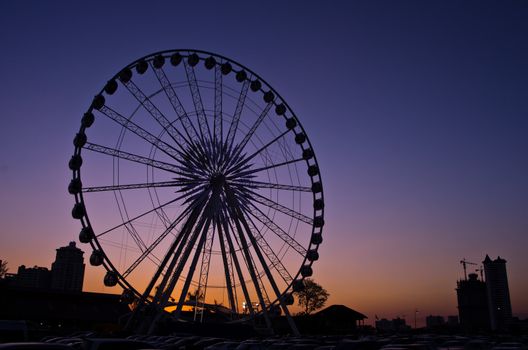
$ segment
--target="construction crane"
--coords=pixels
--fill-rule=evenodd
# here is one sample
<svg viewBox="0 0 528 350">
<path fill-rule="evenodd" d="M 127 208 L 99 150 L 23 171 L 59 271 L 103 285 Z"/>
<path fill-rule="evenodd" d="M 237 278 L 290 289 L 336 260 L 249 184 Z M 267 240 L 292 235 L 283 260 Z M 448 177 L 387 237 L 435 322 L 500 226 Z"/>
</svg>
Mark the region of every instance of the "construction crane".
<svg viewBox="0 0 528 350">
<path fill-rule="evenodd" d="M 480 272 L 481 281 L 484 281 L 483 273 L 483 269 L 482 265 L 477 269 L 474 271 L 479 272 Z"/>
<path fill-rule="evenodd" d="M 469 265 L 479 265 L 476 263 L 470 262 L 465 259 L 465 258 L 460 261 L 460 262 L 463 266 L 464 272 L 465 280 L 467 280 L 467 271 L 466 266 Z"/>
</svg>

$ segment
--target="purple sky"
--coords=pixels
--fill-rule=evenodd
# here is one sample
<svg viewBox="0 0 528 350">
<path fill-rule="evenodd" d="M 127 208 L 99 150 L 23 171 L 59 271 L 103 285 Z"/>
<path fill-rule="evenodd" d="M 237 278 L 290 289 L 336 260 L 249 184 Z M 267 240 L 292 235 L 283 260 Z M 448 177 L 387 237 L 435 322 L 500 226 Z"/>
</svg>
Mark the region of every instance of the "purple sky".
<svg viewBox="0 0 528 350">
<path fill-rule="evenodd" d="M 79 223 L 70 218 L 73 199 L 65 190 L 71 176 L 66 164 L 73 151 L 72 141 L 83 113 L 105 82 L 121 68 L 142 55 L 171 48 L 195 48 L 215 52 L 237 60 L 257 72 L 279 91 L 299 117 L 314 146 L 322 172 L 326 201 L 325 240 L 320 250 L 321 259 L 314 267 L 314 278 L 331 292 L 330 303 L 343 303 L 372 317 L 411 316 L 417 307 L 422 318 L 429 314 L 456 314 L 455 281 L 463 275 L 459 259 L 481 262 L 486 253 L 506 258 L 514 313 L 528 318 L 528 283 L 526 279 L 528 235 L 528 4 L 520 1 L 366 1 L 314 2 L 306 1 L 226 2 L 138 2 L 79 2 L 1 1 L 0 6 L 0 99 L 2 103 L 0 137 L 0 259 L 8 260 L 12 272 L 21 264 L 50 266 L 56 248 L 78 238 Z M 88 289 L 117 293 L 103 287 L 97 268 L 87 267 Z"/>
</svg>

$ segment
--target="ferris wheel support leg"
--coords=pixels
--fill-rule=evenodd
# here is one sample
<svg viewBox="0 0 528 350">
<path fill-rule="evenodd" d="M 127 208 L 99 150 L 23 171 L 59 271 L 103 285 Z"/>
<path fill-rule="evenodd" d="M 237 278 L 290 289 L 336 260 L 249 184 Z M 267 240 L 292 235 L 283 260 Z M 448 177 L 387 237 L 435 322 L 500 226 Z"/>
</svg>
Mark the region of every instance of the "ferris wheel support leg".
<svg viewBox="0 0 528 350">
<path fill-rule="evenodd" d="M 181 256 L 181 249 L 174 255 L 174 259 L 179 261 L 173 274 L 165 274 L 170 276 L 170 281 L 168 286 L 163 291 L 159 298 L 156 313 L 149 325 L 148 334 L 153 334 L 155 331 L 158 323 L 165 311 L 164 310 L 179 278 L 194 245 L 204 224 L 205 219 L 203 216 L 197 225 L 191 238 L 186 243 L 185 250 Z M 180 246 L 183 247 L 185 243 Z"/>
<path fill-rule="evenodd" d="M 258 281 L 256 272 L 255 267 L 252 262 L 251 254 L 245 238 L 243 232 L 239 219 L 241 219 L 236 215 L 232 215 L 232 218 L 235 224 L 242 247 L 243 252 L 246 257 L 246 261 L 258 298 L 261 305 L 265 320 L 267 328 L 273 332 L 271 321 L 269 317 L 266 303 L 264 299 L 260 285 Z M 232 210 L 236 205 L 230 192 L 226 189 L 227 197 L 230 204 Z"/>
<path fill-rule="evenodd" d="M 186 245 L 185 250 L 178 263 L 176 270 L 172 276 L 168 287 L 163 291 L 163 295 L 161 296 L 156 316 L 150 326 L 148 333 L 151 334 L 155 331 L 157 323 L 163 314 L 169 298 L 179 278 L 188 259 L 195 244 L 198 239 L 206 221 L 207 221 L 207 227 L 209 226 L 211 214 L 210 212 L 212 203 L 217 196 L 217 191 L 213 190 L 213 193 L 210 199 L 208 200 L 198 224 L 195 228 L 192 236 Z M 202 238 L 197 249 L 198 256 L 203 241 L 203 238 Z M 180 309 L 184 300 L 178 306 Z M 188 276 L 188 280 L 193 278 L 192 276 Z"/>
<path fill-rule="evenodd" d="M 166 271 L 157 291 L 153 302 L 156 304 L 160 304 L 161 302 L 162 295 L 175 267 L 182 250 L 184 249 L 187 239 L 195 224 L 201 210 L 201 207 L 199 211 L 193 212 L 194 216 L 191 217 L 186 223 L 182 231 L 183 234 L 179 244 L 177 246 L 177 251 L 172 250 L 172 259 L 170 264 Z"/>
<path fill-rule="evenodd" d="M 221 228 L 221 224 L 217 221 L 217 228 L 219 240 L 224 267 L 224 274 L 225 272 L 227 291 L 232 315 L 236 314 L 236 305 L 234 299 L 234 295 L 232 287 L 233 285 L 231 279 L 231 272 L 229 266 L 225 243 L 225 238 Z"/>
<path fill-rule="evenodd" d="M 207 231 L 205 241 L 202 257 L 200 271 L 198 287 L 197 289 L 199 292 L 196 299 L 196 303 L 194 311 L 194 320 L 195 322 L 200 315 L 200 322 L 203 322 L 203 318 L 205 307 L 204 307 L 207 290 L 207 286 L 210 268 L 211 257 L 212 251 L 212 246 L 214 242 L 216 227 L 213 223 Z"/>
<path fill-rule="evenodd" d="M 169 251 L 164 258 L 160 265 L 140 299 L 132 315 L 129 319 L 125 327 L 126 330 L 131 330 L 132 328 L 138 313 L 142 308 L 151 291 L 168 261 L 169 258 L 172 253 L 181 240 L 184 232 L 182 230 L 170 248 Z"/>
<path fill-rule="evenodd" d="M 177 307 L 174 313 L 174 318 L 178 319 L 180 317 L 183 305 L 189 289 L 199 258 L 206 240 L 211 221 L 211 218 L 208 218 L 206 223 L 203 228 L 200 240 L 192 261 L 188 271 L 187 277 L 181 292 Z M 195 309 L 197 306 L 195 304 Z"/>
<path fill-rule="evenodd" d="M 249 309 L 250 315 L 253 316 L 255 312 L 254 311 L 252 304 L 244 278 L 236 252 L 229 232 L 229 228 L 227 222 L 227 217 L 222 216 L 222 224 L 223 222 L 225 236 L 228 243 L 229 249 L 232 253 L 233 260 L 235 267 L 241 286 L 243 293 Z M 252 318 L 253 322 L 255 320 Z"/>
<path fill-rule="evenodd" d="M 292 331 L 295 336 L 299 336 L 300 334 L 296 325 L 292 318 L 286 305 L 281 297 L 281 294 L 273 277 L 270 271 L 263 255 L 258 246 L 258 242 L 253 235 L 249 226 L 239 206 L 236 206 L 235 209 L 238 215 L 239 220 L 241 221 L 251 242 L 259 260 L 278 299 L 280 305 L 288 321 L 290 327 Z"/>
<path fill-rule="evenodd" d="M 172 260 L 151 304 L 154 305 L 159 305 L 161 296 L 168 279 L 177 261 L 177 259 L 189 234 L 193 227 L 203 207 L 198 204 L 203 204 L 203 197 L 195 203 L 195 207 L 182 229 L 178 237 L 173 243 L 157 270 L 146 289 L 141 298 L 137 308 L 134 311 L 133 317 L 131 317 L 127 326 L 129 330 L 134 326 L 133 322 L 142 308 L 163 271 L 169 260 L 172 256 Z M 138 333 L 144 332 L 144 330 L 149 322 L 150 317 L 147 317 L 147 321 L 144 321 L 137 329 Z M 178 240 L 180 236 L 182 238 Z"/>
</svg>

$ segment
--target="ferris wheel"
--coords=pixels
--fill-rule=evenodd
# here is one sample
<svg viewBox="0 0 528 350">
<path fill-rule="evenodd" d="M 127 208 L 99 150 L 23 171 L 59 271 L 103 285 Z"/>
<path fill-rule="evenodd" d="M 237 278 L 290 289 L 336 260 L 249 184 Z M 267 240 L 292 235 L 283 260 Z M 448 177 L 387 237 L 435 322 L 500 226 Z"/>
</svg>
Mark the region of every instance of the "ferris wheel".
<svg viewBox="0 0 528 350">
<path fill-rule="evenodd" d="M 168 309 L 177 320 L 191 307 L 195 320 L 203 321 L 206 308 L 213 304 L 233 321 L 261 316 L 269 328 L 274 314 L 283 313 L 297 334 L 287 306 L 293 304 L 293 292 L 302 290 L 304 278 L 311 276 L 313 262 L 318 260 L 324 222 L 324 201 L 320 170 L 310 141 L 300 122 L 286 102 L 264 79 L 246 67 L 224 56 L 197 50 L 168 50 L 145 56 L 126 66 L 108 80 L 82 117 L 80 128 L 73 141 L 76 150 L 68 163 L 73 175 L 67 190 L 76 198 L 71 215 L 82 223 L 79 241 L 91 245 L 90 265 L 106 268 L 103 282 L 106 287 L 120 286 L 123 290 L 122 300 L 136 305 L 129 324 L 141 324 L 152 332 Z"/>
</svg>

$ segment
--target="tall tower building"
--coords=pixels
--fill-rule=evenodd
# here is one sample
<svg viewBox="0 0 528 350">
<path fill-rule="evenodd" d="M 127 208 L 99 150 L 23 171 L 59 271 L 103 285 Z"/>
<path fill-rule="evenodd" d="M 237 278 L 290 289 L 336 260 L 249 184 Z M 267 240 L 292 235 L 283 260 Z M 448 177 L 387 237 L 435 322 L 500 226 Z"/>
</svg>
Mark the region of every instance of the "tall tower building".
<svg viewBox="0 0 528 350">
<path fill-rule="evenodd" d="M 506 260 L 502 259 L 499 257 L 495 260 L 491 260 L 487 254 L 483 262 L 486 280 L 488 304 L 491 329 L 501 331 L 507 330 L 512 321 L 512 312 L 506 269 Z"/>
<path fill-rule="evenodd" d="M 69 291 L 82 291 L 85 266 L 83 256 L 84 252 L 78 248 L 76 246 L 75 242 L 70 242 L 68 246 L 57 248 L 56 259 L 51 268 L 51 288 L 56 290 Z"/>
<path fill-rule="evenodd" d="M 478 279 L 478 275 L 474 273 L 470 273 L 468 279 L 457 281 L 457 296 L 460 325 L 465 331 L 488 331 L 490 327 L 487 292 L 487 288 L 485 283 Z"/>
</svg>

